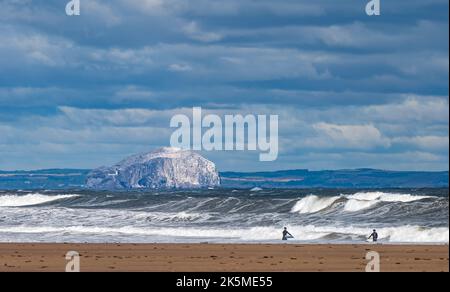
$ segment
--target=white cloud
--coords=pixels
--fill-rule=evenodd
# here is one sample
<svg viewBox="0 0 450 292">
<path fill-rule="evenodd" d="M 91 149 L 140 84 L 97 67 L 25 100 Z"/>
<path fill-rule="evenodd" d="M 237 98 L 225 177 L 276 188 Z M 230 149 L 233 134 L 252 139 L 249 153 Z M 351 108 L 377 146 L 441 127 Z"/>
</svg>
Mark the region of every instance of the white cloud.
<svg viewBox="0 0 450 292">
<path fill-rule="evenodd" d="M 63 106 L 59 108 L 62 114 L 62 118 L 68 119 L 68 121 L 71 125 L 75 125 L 85 127 L 105 127 L 109 126 L 120 127 L 126 127 L 149 126 L 156 128 L 156 127 L 169 128 L 170 118 L 178 111 L 174 110 L 151 110 L 135 108 L 137 109 L 120 109 L 116 110 L 100 109 L 83 109 Z"/>
<path fill-rule="evenodd" d="M 406 148 L 414 148 L 432 152 L 435 151 L 447 151 L 448 153 L 449 147 L 449 136 L 416 136 L 414 137 L 397 137 L 392 139 L 393 143 L 399 144 Z"/>
<path fill-rule="evenodd" d="M 74 47 L 73 43 L 63 38 L 54 38 L 41 34 L 24 34 L 22 33 L 16 34 L 14 30 L 6 29 L 0 25 L 0 53 L 6 58 L 0 58 L 0 63 L 10 61 L 7 57 L 16 58 L 18 62 L 27 62 L 35 65 L 52 66 L 62 66 L 70 64 L 66 53 Z"/>
<path fill-rule="evenodd" d="M 319 123 L 312 126 L 319 134 L 326 135 L 329 140 L 325 143 L 329 143 L 329 148 L 339 148 L 341 147 L 349 149 L 373 149 L 379 147 L 387 148 L 391 145 L 390 141 L 385 137 L 382 134 L 374 125 L 340 125 L 325 123 Z"/>
<path fill-rule="evenodd" d="M 209 32 L 202 30 L 199 26 L 197 22 L 192 21 L 186 24 L 185 25 L 182 29 L 187 36 L 192 39 L 198 41 L 207 43 L 219 41 L 222 39 L 222 35 L 218 33 L 214 32 Z"/>
<path fill-rule="evenodd" d="M 108 5 L 103 2 L 100 2 L 96 0 L 91 0 L 82 2 L 83 8 L 83 15 L 85 12 L 87 16 L 102 20 L 107 26 L 114 26 L 119 24 L 122 22 L 122 18 L 117 14 L 113 10 L 112 6 Z"/>
<path fill-rule="evenodd" d="M 367 116 L 380 122 L 404 122 L 402 123 L 410 122 L 431 123 L 444 123 L 448 124 L 449 118 L 449 104 L 448 97 L 444 98 L 428 97 L 421 97 L 411 95 L 413 96 L 405 96 L 404 102 L 398 103 L 392 103 L 380 105 L 375 105 L 366 107 L 363 112 L 364 116 Z"/>
<path fill-rule="evenodd" d="M 185 72 L 192 71 L 192 67 L 188 65 L 184 64 L 170 64 L 168 68 L 169 71 L 178 72 Z"/>
<path fill-rule="evenodd" d="M 157 0 L 120 0 L 125 7 L 130 6 L 139 11 L 146 12 L 144 13 L 151 14 L 155 14 L 163 12 L 168 6 L 167 3 L 171 1 Z"/>
</svg>

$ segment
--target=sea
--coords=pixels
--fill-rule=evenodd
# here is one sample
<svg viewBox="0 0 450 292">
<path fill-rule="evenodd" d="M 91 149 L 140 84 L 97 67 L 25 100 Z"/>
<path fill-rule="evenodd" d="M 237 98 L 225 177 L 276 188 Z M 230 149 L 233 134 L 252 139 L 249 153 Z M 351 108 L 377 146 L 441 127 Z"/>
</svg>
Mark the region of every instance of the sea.
<svg viewBox="0 0 450 292">
<path fill-rule="evenodd" d="M 413 189 L 371 190 L 349 189 L 344 190 L 318 189 L 256 189 L 225 189 L 182 191 L 122 192 L 76 190 L 66 191 L 45 190 L 35 191 L 0 191 L 0 242 L 110 243 L 281 243 L 283 227 L 295 237 L 286 243 L 302 243 L 365 244 L 373 229 L 377 230 L 382 244 L 449 244 L 449 189 Z"/>
</svg>

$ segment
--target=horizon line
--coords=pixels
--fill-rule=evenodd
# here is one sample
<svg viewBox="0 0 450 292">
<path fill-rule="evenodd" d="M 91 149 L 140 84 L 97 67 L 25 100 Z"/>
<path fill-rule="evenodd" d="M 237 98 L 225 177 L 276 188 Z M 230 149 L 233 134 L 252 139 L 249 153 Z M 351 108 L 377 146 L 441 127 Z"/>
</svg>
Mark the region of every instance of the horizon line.
<svg viewBox="0 0 450 292">
<path fill-rule="evenodd" d="M 367 167 L 369 168 L 348 168 L 326 169 L 315 170 L 298 168 L 288 169 L 273 170 L 249 171 L 235 171 L 231 170 L 221 171 L 217 171 L 220 173 L 273 173 L 278 172 L 299 171 L 317 172 L 330 171 L 362 171 L 367 170 L 389 172 L 424 172 L 433 173 L 446 172 L 450 172 L 447 168 L 447 170 L 403 170 L 383 169 L 373 168 Z M 29 169 L 28 170 L 24 169 L 18 169 L 12 170 L 4 169 L 0 169 L 0 172 L 28 172 L 49 171 L 62 170 L 85 171 L 91 171 L 98 168 L 61 168 L 56 167 L 56 168 Z"/>
</svg>

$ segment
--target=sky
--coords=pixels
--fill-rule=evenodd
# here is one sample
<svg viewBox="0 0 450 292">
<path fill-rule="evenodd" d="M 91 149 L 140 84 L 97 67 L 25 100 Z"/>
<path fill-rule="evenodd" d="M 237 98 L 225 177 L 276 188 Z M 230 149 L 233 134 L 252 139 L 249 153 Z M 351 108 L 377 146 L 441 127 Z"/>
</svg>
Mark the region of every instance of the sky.
<svg viewBox="0 0 450 292">
<path fill-rule="evenodd" d="M 168 145 L 173 131 L 169 126 L 172 115 L 191 112 L 193 107 L 202 107 L 206 113 L 225 114 L 279 114 L 279 156 L 275 162 L 259 162 L 259 152 L 201 152 L 215 162 L 220 170 L 255 171 L 289 169 L 328 169 L 373 168 L 395 170 L 449 170 L 449 0 L 381 0 L 381 17 L 365 15 L 365 0 L 82 0 L 80 16 L 68 17 L 65 12 L 66 0 L 0 0 L 0 170 L 59 168 L 91 168 L 113 164 L 127 156 Z"/>
</svg>

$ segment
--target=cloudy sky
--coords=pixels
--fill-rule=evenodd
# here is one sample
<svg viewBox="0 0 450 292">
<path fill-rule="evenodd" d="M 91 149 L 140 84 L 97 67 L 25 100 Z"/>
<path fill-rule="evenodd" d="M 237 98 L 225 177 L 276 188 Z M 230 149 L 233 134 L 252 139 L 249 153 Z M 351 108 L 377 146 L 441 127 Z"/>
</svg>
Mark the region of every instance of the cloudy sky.
<svg viewBox="0 0 450 292">
<path fill-rule="evenodd" d="M 373 168 L 400 170 L 448 170 L 449 160 L 449 6 L 448 0 L 382 0 L 382 17 L 367 17 L 363 0 L 81 0 L 81 17 L 68 17 L 65 13 L 66 0 L 0 0 L 0 169 L 89 168 L 111 164 L 128 155 L 168 145 L 173 129 L 169 128 L 170 118 L 176 114 L 189 112 L 193 106 L 202 106 L 208 113 L 227 114 L 278 114 L 280 121 L 280 153 L 277 162 L 259 163 L 257 152 L 215 152 L 203 154 L 217 163 L 220 170 L 243 170 Z"/>
</svg>

